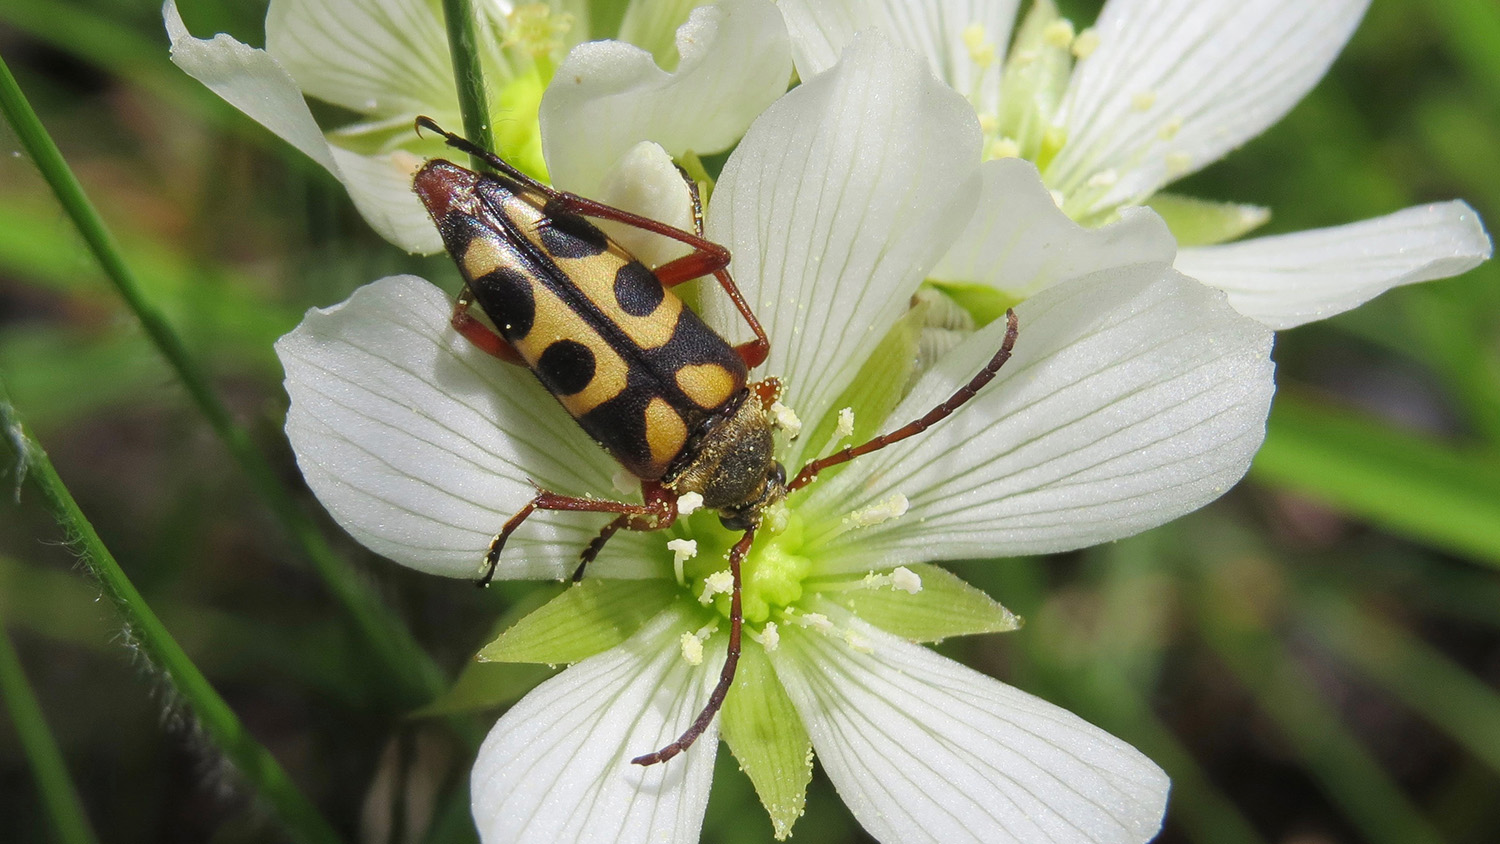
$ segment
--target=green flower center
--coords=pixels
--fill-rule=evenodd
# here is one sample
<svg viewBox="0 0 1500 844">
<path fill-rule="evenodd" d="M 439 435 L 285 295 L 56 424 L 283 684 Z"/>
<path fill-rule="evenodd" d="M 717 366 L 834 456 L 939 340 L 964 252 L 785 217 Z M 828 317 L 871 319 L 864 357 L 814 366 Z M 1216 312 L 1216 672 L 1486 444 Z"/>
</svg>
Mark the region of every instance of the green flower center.
<svg viewBox="0 0 1500 844">
<path fill-rule="evenodd" d="M 812 568 L 812 560 L 803 555 L 803 521 L 795 512 L 787 511 L 784 520 L 773 514 L 759 530 L 754 545 L 742 564 L 742 611 L 746 623 L 759 626 L 772 618 L 774 612 L 793 604 L 803 597 L 803 583 Z M 723 528 L 714 513 L 700 513 L 687 518 L 687 532 L 697 544 L 697 553 L 683 565 L 683 583 L 692 596 L 702 602 L 705 596 L 716 611 L 727 618 L 731 608 L 731 579 L 727 559 L 729 550 L 742 534 Z"/>
</svg>

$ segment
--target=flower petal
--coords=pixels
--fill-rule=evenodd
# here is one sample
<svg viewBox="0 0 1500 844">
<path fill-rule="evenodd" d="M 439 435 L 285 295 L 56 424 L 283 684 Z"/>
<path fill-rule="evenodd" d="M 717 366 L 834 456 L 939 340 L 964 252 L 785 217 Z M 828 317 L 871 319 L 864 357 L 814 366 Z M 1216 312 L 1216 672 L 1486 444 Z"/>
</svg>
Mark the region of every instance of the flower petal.
<svg viewBox="0 0 1500 844">
<path fill-rule="evenodd" d="M 443 23 L 434 5 L 422 0 L 273 0 L 266 18 L 266 52 L 287 70 L 306 94 L 365 115 L 381 117 L 438 113 L 457 114 L 458 107 L 450 54 Z"/>
<path fill-rule="evenodd" d="M 609 493 L 616 466 L 579 428 L 526 370 L 491 359 L 448 327 L 452 304 L 440 289 L 416 277 L 399 275 L 364 286 L 345 302 L 331 308 L 310 310 L 300 326 L 277 343 L 291 400 L 286 429 L 306 481 L 341 526 L 367 547 L 413 569 L 455 577 L 475 577 L 491 536 L 535 494 L 532 482 L 563 494 Z M 606 519 L 592 514 L 537 512 L 511 540 L 496 576 L 504 578 L 559 578 L 576 566 L 578 554 Z M 648 563 L 666 553 L 646 544 L 644 535 L 623 533 L 612 541 L 592 572 L 641 577 L 657 572 Z"/>
<path fill-rule="evenodd" d="M 737 141 L 754 117 L 786 90 L 791 70 L 789 48 L 780 14 L 767 0 L 727 0 L 717 5 L 697 8 L 677 33 L 678 64 L 674 73 L 663 71 L 645 50 L 616 40 L 579 44 L 560 66 L 542 101 L 540 115 L 547 164 L 555 186 L 591 196 L 608 170 L 624 152 L 642 140 L 654 140 L 675 157 L 689 151 L 706 154 L 722 151 Z"/>
<path fill-rule="evenodd" d="M 1386 216 L 1337 227 L 1252 239 L 1231 244 L 1181 250 L 1176 265 L 1181 272 L 1227 292 L 1230 303 L 1239 311 L 1279 330 L 1348 311 L 1393 287 L 1458 275 L 1492 257 L 1492 244 L 1475 210 L 1461 200 L 1404 209 Z"/>
<path fill-rule="evenodd" d="M 697 714 L 708 696 L 709 676 L 723 660 L 722 644 L 697 667 L 688 665 L 681 657 L 676 638 L 689 624 L 683 611 L 668 610 L 619 647 L 585 660 L 540 685 L 501 718 L 480 749 L 471 776 L 472 809 L 482 842 L 697 842 L 707 801 L 718 741 L 717 726 L 712 724 L 694 746 L 670 763 L 644 767 L 629 764 L 632 757 L 653 751 L 676 738 Z"/>
<path fill-rule="evenodd" d="M 1126 208 L 1120 220 L 1096 230 L 1079 226 L 1058 208 L 1032 163 L 1018 158 L 992 160 L 980 165 L 983 182 L 979 206 L 960 237 L 929 275 L 932 280 L 990 284 L 1020 301 L 1056 283 L 1107 268 L 1147 262 L 1171 263 L 1177 249 L 1175 240 L 1160 217 L 1145 208 Z"/>
<path fill-rule="evenodd" d="M 1163 265 L 1140 265 L 1098 273 L 1051 288 L 1017 307 L 1020 329 L 1014 355 L 982 393 L 924 433 L 858 460 L 837 476 L 815 483 L 809 501 L 797 505 L 808 523 L 807 555 L 817 560 L 817 573 L 852 572 L 932 560 L 1063 551 L 1124 537 L 1175 518 L 1218 497 L 1241 477 L 1262 440 L 1272 392 L 1271 332 L 1228 307 L 1221 293 L 1182 276 Z M 892 415 L 891 429 L 937 405 L 977 373 L 1000 345 L 1003 319 L 983 329 L 937 363 Z M 898 493 L 911 503 L 905 516 L 857 528 L 841 515 Z"/>
<path fill-rule="evenodd" d="M 1100 46 L 1077 66 L 1060 114 L 1068 141 L 1044 173 L 1049 184 L 1070 196 L 1065 208 L 1075 219 L 1142 200 L 1164 184 L 1202 168 L 1274 124 L 1317 83 L 1352 34 L 1370 0 L 1110 0 L 1095 25 Z"/>
<path fill-rule="evenodd" d="M 695 226 L 690 194 L 686 183 L 667 152 L 660 145 L 643 140 L 624 154 L 604 178 L 595 197 L 600 201 L 691 233 Z M 612 220 L 594 220 L 609 236 L 649 267 L 656 267 L 691 251 L 688 244 Z"/>
<path fill-rule="evenodd" d="M 840 65 L 787 94 L 758 119 L 725 166 L 710 207 L 708 235 L 731 250 L 735 275 L 773 344 L 765 371 L 781 376 L 789 390 L 787 401 L 814 428 L 907 306 L 911 295 L 972 211 L 977 194 L 978 127 L 969 104 L 931 75 L 919 57 L 870 32 L 851 43 Z M 704 308 L 721 328 L 730 326 L 723 297 L 708 296 Z M 800 441 L 789 451 L 788 460 L 799 454 Z"/>
<path fill-rule="evenodd" d="M 926 58 L 934 73 L 960 93 L 980 92 L 979 106 L 987 112 L 994 111 L 1000 71 L 1020 0 L 938 0 L 926 3 L 913 3 L 906 0 L 783 0 L 779 3 L 791 38 L 793 59 L 800 77 L 805 81 L 832 67 L 858 31 L 875 27 L 900 44 L 914 50 Z M 962 36 L 967 28 L 976 24 L 983 28 L 983 38 L 993 47 L 994 59 L 984 68 L 975 62 Z"/>
<path fill-rule="evenodd" d="M 296 82 L 288 72 L 265 51 L 253 48 L 221 33 L 210 39 L 196 39 L 187 29 L 173 0 L 167 0 L 162 10 L 171 46 L 171 58 L 174 64 L 212 90 L 226 101 L 336 175 L 340 175 L 321 130 L 316 123 Z"/>
<path fill-rule="evenodd" d="M 441 237 L 434 223 L 412 189 L 412 176 L 422 163 L 422 159 L 404 150 L 369 156 L 365 156 L 332 146 L 330 151 L 338 166 L 335 174 L 341 174 L 341 179 L 357 209 L 375 231 L 388 241 L 412 253 L 431 254 L 444 250 Z"/>
<path fill-rule="evenodd" d="M 171 42 L 172 61 L 222 98 L 324 167 L 344 184 L 360 212 L 383 238 L 412 252 L 430 253 L 442 249 L 438 233 L 411 189 L 411 173 L 420 162 L 410 154 L 399 151 L 383 155 L 365 156 L 329 145 L 313 117 L 295 79 L 266 51 L 254 49 L 222 33 L 210 39 L 196 39 L 188 32 L 174 3 L 170 0 L 162 9 Z"/>
<path fill-rule="evenodd" d="M 784 624 L 780 647 L 770 654 L 778 674 L 806 724 L 817 755 L 842 798 L 865 829 L 881 842 L 1118 842 L 1146 842 L 1159 830 L 1168 791 L 1167 777 L 1155 764 L 1125 743 L 1064 710 L 883 631 L 823 601 L 831 620 L 850 640 Z"/>
</svg>

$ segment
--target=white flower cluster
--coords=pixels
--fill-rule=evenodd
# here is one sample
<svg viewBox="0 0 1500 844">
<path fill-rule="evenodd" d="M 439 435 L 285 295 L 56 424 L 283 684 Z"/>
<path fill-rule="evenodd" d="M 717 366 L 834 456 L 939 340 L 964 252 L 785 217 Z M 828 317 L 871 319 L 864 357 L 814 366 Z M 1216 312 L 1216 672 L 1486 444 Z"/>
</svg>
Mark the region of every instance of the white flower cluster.
<svg viewBox="0 0 1500 844">
<path fill-rule="evenodd" d="M 1010 42 L 1017 0 L 727 0 L 665 23 L 644 0 L 631 3 L 624 28 L 636 41 L 589 42 L 584 3 L 494 4 L 493 107 L 536 83 L 541 147 L 553 183 L 686 228 L 690 214 L 672 158 L 733 148 L 706 208 L 707 237 L 730 248 L 735 276 L 773 342 L 765 370 L 787 384 L 780 459 L 791 468 L 848 440 L 858 420 L 887 429 L 918 417 L 966 383 L 1000 346 L 1004 320 L 976 327 L 919 373 L 867 371 L 871 357 L 886 354 L 925 282 L 986 285 L 1016 308 L 1021 328 L 1014 355 L 988 388 L 928 432 L 862 458 L 793 495 L 746 559 L 746 664 L 760 685 L 733 691 L 720 721 L 784 837 L 799 813 L 812 750 L 859 821 L 880 841 L 1143 842 L 1156 835 L 1166 803 L 1167 776 L 1136 750 L 1067 712 L 938 655 L 913 641 L 1014 627 L 1014 617 L 930 563 L 953 558 L 1059 552 L 1117 539 L 1173 519 L 1218 497 L 1243 475 L 1262 439 L 1272 392 L 1271 331 L 1346 310 L 1395 285 L 1459 273 L 1490 256 L 1489 238 L 1463 202 L 1416 208 L 1341 228 L 1180 249 L 1164 219 L 1141 205 L 1171 180 L 1210 162 L 1272 124 L 1318 80 L 1362 16 L 1365 0 L 1110 0 L 1096 25 L 1079 33 L 1043 0 Z M 526 372 L 489 358 L 449 329 L 450 300 L 432 284 L 411 276 L 382 279 L 308 318 L 278 345 L 292 402 L 286 428 L 309 484 L 343 527 L 373 550 L 419 570 L 469 579 L 494 531 L 542 487 L 568 495 L 616 497 L 618 469 Z M 726 578 L 713 516 L 685 498 L 671 538 L 622 531 L 589 570 L 589 582 L 634 584 L 662 598 L 656 615 L 541 685 L 502 717 L 481 749 L 472 777 L 473 814 L 484 841 L 696 841 L 702 823 L 720 723 L 677 760 L 643 769 L 627 761 L 676 737 L 696 715 L 723 660 Z M 441 243 L 408 185 L 414 165 L 440 149 L 406 131 L 418 113 L 459 125 L 441 23 L 424 0 L 273 0 L 265 52 L 226 38 L 193 39 L 170 1 L 165 10 L 176 63 L 339 176 L 370 223 L 399 246 L 435 252 Z M 538 512 L 506 549 L 497 578 L 563 578 L 601 525 L 596 517 Z M 742 744 L 746 692 L 794 711 L 769 749 Z M 366 122 L 325 132 L 315 124 L 303 93 L 366 115 Z M 791 760 L 792 782 L 761 778 L 755 760 L 770 752 Z M 703 312 L 720 329 L 735 325 L 728 305 L 709 296 Z M 661 245 L 622 234 L 649 259 Z"/>
</svg>

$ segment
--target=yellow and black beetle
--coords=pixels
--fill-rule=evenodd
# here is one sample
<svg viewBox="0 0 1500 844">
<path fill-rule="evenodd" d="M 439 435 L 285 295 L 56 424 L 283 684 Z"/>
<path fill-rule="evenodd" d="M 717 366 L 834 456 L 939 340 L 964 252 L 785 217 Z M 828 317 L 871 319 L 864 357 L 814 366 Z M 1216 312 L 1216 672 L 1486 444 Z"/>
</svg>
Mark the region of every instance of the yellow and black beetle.
<svg viewBox="0 0 1500 844">
<path fill-rule="evenodd" d="M 414 176 L 414 189 L 432 216 L 466 283 L 451 324 L 478 347 L 503 360 L 528 367 L 580 425 L 642 483 L 642 503 L 571 497 L 542 490 L 500 529 L 487 550 L 482 585 L 491 580 L 507 538 L 537 509 L 616 513 L 581 554 L 575 582 L 617 530 L 662 530 L 676 521 L 679 497 L 697 492 L 728 528 L 745 532 L 728 555 L 732 577 L 729 646 L 720 677 L 700 715 L 676 741 L 631 761 L 646 766 L 672 758 L 692 744 L 716 715 L 732 682 L 742 643 L 741 567 L 766 508 L 814 480 L 820 471 L 924 431 L 974 396 L 1008 359 L 1017 336 L 1017 317 L 1007 311 L 1008 329 L 1000 350 L 970 382 L 924 416 L 892 432 L 807 463 L 789 483 L 783 466 L 775 459 L 771 408 L 781 390 L 774 376 L 750 384 L 747 372 L 764 361 L 770 349 L 767 337 L 728 272 L 729 251 L 703 237 L 696 187 L 690 180 L 697 234 L 543 185 L 495 155 L 421 117 L 416 125 L 442 135 L 449 145 L 487 163 L 496 173 L 479 173 L 441 159 L 429 160 Z M 755 334 L 755 339 L 734 347 L 711 329 L 668 288 L 705 275 L 713 275 Z M 695 251 L 650 270 L 584 218 L 610 219 L 681 241 Z M 495 327 L 493 331 L 467 312 L 476 302 Z"/>
</svg>

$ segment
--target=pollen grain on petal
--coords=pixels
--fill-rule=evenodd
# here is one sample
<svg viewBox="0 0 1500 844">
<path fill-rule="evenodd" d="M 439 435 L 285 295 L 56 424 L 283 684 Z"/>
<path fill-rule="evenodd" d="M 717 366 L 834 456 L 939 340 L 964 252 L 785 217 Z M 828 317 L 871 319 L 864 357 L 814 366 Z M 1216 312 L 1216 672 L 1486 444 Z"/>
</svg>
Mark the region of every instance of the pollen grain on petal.
<svg viewBox="0 0 1500 844">
<path fill-rule="evenodd" d="M 1131 98 L 1131 106 L 1133 110 L 1145 112 L 1154 106 L 1157 100 L 1157 92 L 1152 89 L 1146 89 L 1133 94 Z"/>
<path fill-rule="evenodd" d="M 904 515 L 909 508 L 909 501 L 904 494 L 897 493 L 887 498 L 870 506 L 852 512 L 844 517 L 844 522 L 857 527 L 867 527 L 879 524 Z"/>
<path fill-rule="evenodd" d="M 891 584 L 893 588 L 914 595 L 922 590 L 921 576 L 904 566 L 899 566 L 891 572 Z"/>
<path fill-rule="evenodd" d="M 1158 130 L 1157 134 L 1159 139 L 1163 141 L 1169 141 L 1176 137 L 1183 125 L 1183 118 L 1180 116 L 1173 116 L 1166 121 Z"/>
</svg>

